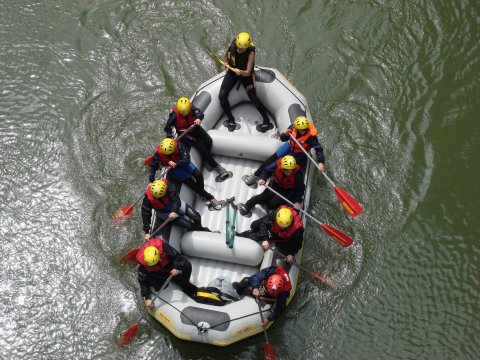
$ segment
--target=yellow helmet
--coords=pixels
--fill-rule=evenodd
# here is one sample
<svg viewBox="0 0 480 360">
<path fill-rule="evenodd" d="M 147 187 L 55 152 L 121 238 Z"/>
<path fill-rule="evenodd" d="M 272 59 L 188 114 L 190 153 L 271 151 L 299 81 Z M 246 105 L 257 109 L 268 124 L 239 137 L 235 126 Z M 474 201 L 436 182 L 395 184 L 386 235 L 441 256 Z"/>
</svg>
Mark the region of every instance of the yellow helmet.
<svg viewBox="0 0 480 360">
<path fill-rule="evenodd" d="M 191 103 L 189 99 L 185 97 L 181 97 L 177 102 L 177 109 L 180 114 L 184 116 L 185 116 L 190 112 L 192 107 Z"/>
<path fill-rule="evenodd" d="M 276 219 L 276 223 L 282 228 L 286 228 L 290 226 L 292 224 L 293 220 L 293 215 L 291 210 L 287 208 L 282 208 L 277 212 Z"/>
<path fill-rule="evenodd" d="M 251 38 L 249 34 L 245 32 L 242 32 L 238 34 L 236 38 L 236 44 L 237 48 L 244 49 L 246 49 L 252 46 Z"/>
<path fill-rule="evenodd" d="M 167 184 L 166 180 L 157 180 L 153 182 L 150 188 L 150 192 L 152 196 L 156 198 L 160 198 L 164 196 L 166 194 L 167 188 Z"/>
<path fill-rule="evenodd" d="M 175 151 L 176 145 L 174 140 L 170 138 L 164 138 L 160 144 L 160 147 L 163 154 L 168 155 L 172 154 Z"/>
<path fill-rule="evenodd" d="M 294 121 L 294 125 L 295 129 L 300 130 L 305 130 L 309 128 L 309 123 L 306 117 L 304 116 L 298 116 Z"/>
<path fill-rule="evenodd" d="M 296 167 L 296 161 L 294 157 L 290 155 L 287 155 L 283 157 L 281 161 L 281 169 L 284 170 L 294 170 Z"/>
<path fill-rule="evenodd" d="M 159 261 L 161 256 L 158 250 L 155 246 L 148 246 L 144 251 L 144 261 L 147 266 L 152 266 L 156 265 Z"/>
</svg>

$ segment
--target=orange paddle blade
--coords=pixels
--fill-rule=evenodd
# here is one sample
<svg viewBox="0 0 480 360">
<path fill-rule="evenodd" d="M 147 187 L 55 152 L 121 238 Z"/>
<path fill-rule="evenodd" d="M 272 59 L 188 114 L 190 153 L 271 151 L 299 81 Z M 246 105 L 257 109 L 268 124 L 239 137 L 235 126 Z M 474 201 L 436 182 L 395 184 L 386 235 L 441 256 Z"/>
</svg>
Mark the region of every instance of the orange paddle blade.
<svg viewBox="0 0 480 360">
<path fill-rule="evenodd" d="M 130 251 L 119 259 L 120 263 L 123 263 L 132 261 L 136 261 L 136 256 L 139 250 L 139 248 L 136 248 Z"/>
<path fill-rule="evenodd" d="M 114 213 L 112 217 L 115 222 L 119 222 L 124 221 L 131 217 L 132 215 L 133 209 L 133 205 L 128 205 L 123 207 Z"/>
<path fill-rule="evenodd" d="M 264 349 L 263 347 L 264 353 L 264 359 L 267 360 L 276 360 L 276 355 L 274 350 L 270 343 L 267 341 L 264 345 Z"/>
<path fill-rule="evenodd" d="M 320 225 L 324 231 L 338 243 L 343 247 L 348 247 L 353 244 L 353 239 L 339 230 L 325 224 L 320 224 Z"/>
<path fill-rule="evenodd" d="M 337 186 L 334 187 L 337 198 L 340 203 L 351 217 L 355 217 L 361 214 L 363 210 L 361 206 L 348 192 L 341 188 Z"/>
<path fill-rule="evenodd" d="M 118 339 L 117 343 L 117 347 L 122 347 L 127 344 L 134 338 L 138 331 L 138 323 L 136 323 L 131 327 Z"/>
<path fill-rule="evenodd" d="M 149 167 L 150 166 L 151 166 L 153 160 L 153 156 L 154 155 L 150 156 L 144 160 L 144 165 Z"/>
<path fill-rule="evenodd" d="M 334 285 L 333 284 L 332 281 L 328 279 L 322 275 L 312 271 L 311 274 L 313 277 L 317 279 L 330 286 Z"/>
</svg>

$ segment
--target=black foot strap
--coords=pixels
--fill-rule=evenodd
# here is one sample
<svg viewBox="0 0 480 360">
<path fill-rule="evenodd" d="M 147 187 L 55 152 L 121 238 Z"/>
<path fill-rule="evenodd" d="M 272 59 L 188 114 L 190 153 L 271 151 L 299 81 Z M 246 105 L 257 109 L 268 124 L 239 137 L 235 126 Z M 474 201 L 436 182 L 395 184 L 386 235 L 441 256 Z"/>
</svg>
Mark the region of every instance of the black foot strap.
<svg viewBox="0 0 480 360">
<path fill-rule="evenodd" d="M 230 132 L 232 132 L 241 128 L 241 125 L 235 122 L 232 122 L 228 120 L 225 120 L 223 123 L 224 126 L 227 127 Z"/>
<path fill-rule="evenodd" d="M 214 206 L 211 202 L 208 206 L 208 210 L 211 211 L 219 211 L 223 208 L 226 207 L 227 203 L 225 200 L 221 200 L 215 205 Z"/>
<path fill-rule="evenodd" d="M 256 130 L 260 132 L 265 133 L 265 132 L 274 128 L 274 125 L 271 123 L 267 123 L 269 124 L 259 124 L 256 126 Z"/>
<path fill-rule="evenodd" d="M 257 189 L 258 187 L 258 186 L 257 182 L 254 182 L 254 183 L 250 185 L 246 183 L 246 181 L 247 177 L 251 176 L 247 174 L 247 175 L 242 176 L 242 181 L 244 181 L 246 185 L 254 189 Z"/>
<path fill-rule="evenodd" d="M 227 171 L 223 173 L 218 175 L 215 179 L 216 182 L 222 182 L 232 177 L 233 175 L 234 174 L 230 171 Z"/>
</svg>

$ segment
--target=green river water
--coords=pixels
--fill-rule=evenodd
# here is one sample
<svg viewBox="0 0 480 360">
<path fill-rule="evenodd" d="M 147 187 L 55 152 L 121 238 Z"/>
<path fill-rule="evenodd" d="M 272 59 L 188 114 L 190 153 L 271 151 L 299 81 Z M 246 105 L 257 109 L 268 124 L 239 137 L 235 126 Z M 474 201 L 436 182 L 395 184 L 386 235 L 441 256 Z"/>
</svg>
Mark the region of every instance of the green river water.
<svg viewBox="0 0 480 360">
<path fill-rule="evenodd" d="M 480 359 L 480 225 L 480 125 L 480 3 L 474 0 L 280 1 L 139 1 L 0 0 L 0 359 L 260 359 L 264 340 L 261 334 L 223 349 L 178 340 L 150 317 L 141 323 L 137 339 L 124 350 L 114 347 L 117 337 L 137 320 L 143 310 L 134 267 L 118 264 L 118 256 L 142 242 L 140 211 L 121 228 L 113 225 L 109 217 L 116 209 L 136 199 L 147 184 L 147 172 L 138 165 L 163 135 L 163 126 L 174 102 L 181 96 L 191 96 L 198 86 L 221 70 L 208 53 L 222 54 L 228 43 L 239 31 L 250 31 L 257 47 L 257 65 L 278 68 L 307 98 L 325 151 L 327 172 L 363 204 L 365 212 L 355 220 L 348 217 L 337 202 L 330 185 L 321 176 L 314 176 L 311 213 L 351 235 L 356 241 L 353 247 L 343 250 L 311 222 L 306 231 L 304 265 L 333 279 L 335 285 L 327 288 L 303 273 L 296 296 L 283 316 L 267 332 L 280 359 Z"/>
</svg>

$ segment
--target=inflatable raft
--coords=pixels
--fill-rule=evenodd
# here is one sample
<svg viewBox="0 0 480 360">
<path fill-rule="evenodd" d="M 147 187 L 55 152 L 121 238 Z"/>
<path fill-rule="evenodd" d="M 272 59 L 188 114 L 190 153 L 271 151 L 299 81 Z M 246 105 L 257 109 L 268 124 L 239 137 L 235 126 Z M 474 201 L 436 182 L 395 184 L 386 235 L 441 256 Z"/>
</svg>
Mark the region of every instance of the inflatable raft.
<svg viewBox="0 0 480 360">
<path fill-rule="evenodd" d="M 219 199 L 234 199 L 235 203 L 245 202 L 254 195 L 263 191 L 265 187 L 250 188 L 242 180 L 242 176 L 253 173 L 260 163 L 276 151 L 282 143 L 277 137 L 299 116 L 305 116 L 312 121 L 305 97 L 276 69 L 255 67 L 256 89 L 258 96 L 268 111 L 271 122 L 276 126 L 263 134 L 257 131 L 255 126 L 263 122 L 257 109 L 250 103 L 243 86 L 235 86 L 229 94 L 229 100 L 239 128 L 231 133 L 223 124 L 226 119 L 218 98 L 224 72 L 203 83 L 196 91 L 191 100 L 193 104 L 204 112 L 205 116 L 202 125 L 213 139 L 212 153 L 219 164 L 234 174 L 224 182 L 215 182 L 216 174 L 203 168 L 199 153 L 192 147 L 191 152 L 192 162 L 202 171 L 205 178 L 205 189 Z M 191 282 L 200 287 L 215 283 L 239 281 L 245 276 L 250 276 L 261 269 L 275 264 L 282 265 L 283 258 L 271 250 L 265 252 L 259 244 L 251 239 L 235 236 L 232 247 L 227 246 L 226 231 L 227 212 L 225 208 L 220 211 L 210 211 L 200 198 L 186 186 L 181 187 L 180 198 L 190 204 L 202 215 L 202 224 L 219 233 L 193 231 L 188 233 L 178 226 L 166 226 L 160 235 L 190 260 L 193 268 Z M 177 285 L 171 283 L 156 300 L 150 314 L 175 336 L 181 339 L 221 346 L 225 346 L 262 332 L 261 320 L 257 304 L 252 296 L 245 296 L 224 306 L 216 306 L 197 302 L 184 294 Z M 264 207 L 256 206 L 250 219 L 237 214 L 235 228 L 238 232 L 250 229 L 251 222 L 265 215 Z M 312 173 L 309 164 L 305 171 L 306 189 L 303 205 L 306 212 L 310 196 L 309 179 Z M 299 268 L 294 265 L 289 272 L 293 287 L 288 303 L 294 296 L 298 281 Z M 263 304 L 264 316 L 268 316 L 271 304 Z M 296 256 L 296 263 L 301 264 L 302 248 Z M 230 208 L 230 227 L 233 220 L 233 209 Z"/>
</svg>

